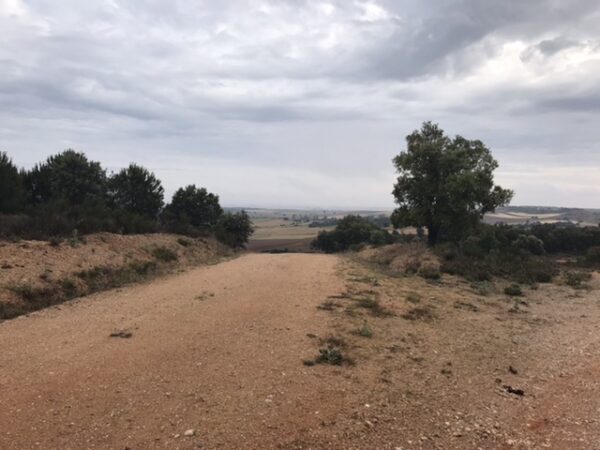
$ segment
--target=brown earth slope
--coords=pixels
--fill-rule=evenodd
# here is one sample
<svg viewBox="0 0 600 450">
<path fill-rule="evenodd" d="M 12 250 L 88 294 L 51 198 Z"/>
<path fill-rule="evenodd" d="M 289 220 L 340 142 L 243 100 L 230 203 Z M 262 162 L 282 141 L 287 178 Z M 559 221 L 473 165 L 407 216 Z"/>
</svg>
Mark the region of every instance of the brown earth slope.
<svg viewBox="0 0 600 450">
<path fill-rule="evenodd" d="M 48 304 L 60 303 L 66 299 L 111 287 L 121 285 L 178 269 L 211 262 L 228 253 L 227 249 L 211 238 L 196 239 L 170 234 L 123 235 L 107 233 L 98 233 L 83 237 L 51 242 L 22 240 L 17 242 L 0 241 L 0 320 L 41 308 Z M 110 272 L 110 279 L 102 280 L 102 272 Z"/>
<path fill-rule="evenodd" d="M 346 258 L 316 254 L 252 255 L 138 285 L 94 295 L 0 324 L 0 449 L 238 449 L 469 449 L 510 448 L 597 449 L 599 440 L 600 311 L 597 292 L 550 285 L 529 292 L 520 304 L 497 293 L 481 298 L 463 281 L 445 276 L 440 283 L 429 283 L 418 277 L 391 278 Z M 314 357 L 324 345 L 319 338 L 334 342 L 356 365 L 303 365 L 302 361 Z M 524 397 L 507 391 L 507 386 L 524 390 Z"/>
</svg>

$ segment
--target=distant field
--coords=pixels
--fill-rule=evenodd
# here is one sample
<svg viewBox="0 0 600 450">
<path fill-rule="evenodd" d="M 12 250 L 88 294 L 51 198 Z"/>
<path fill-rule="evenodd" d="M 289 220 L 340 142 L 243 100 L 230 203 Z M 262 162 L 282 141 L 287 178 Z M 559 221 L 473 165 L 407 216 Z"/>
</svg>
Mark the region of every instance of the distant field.
<svg viewBox="0 0 600 450">
<path fill-rule="evenodd" d="M 268 240 L 279 239 L 283 240 L 315 238 L 320 230 L 331 229 L 331 227 L 327 228 L 309 228 L 308 223 L 294 224 L 290 221 L 286 221 L 282 219 L 262 218 L 253 218 L 253 222 L 255 226 L 255 232 L 251 239 L 252 241 L 257 240 Z"/>
</svg>

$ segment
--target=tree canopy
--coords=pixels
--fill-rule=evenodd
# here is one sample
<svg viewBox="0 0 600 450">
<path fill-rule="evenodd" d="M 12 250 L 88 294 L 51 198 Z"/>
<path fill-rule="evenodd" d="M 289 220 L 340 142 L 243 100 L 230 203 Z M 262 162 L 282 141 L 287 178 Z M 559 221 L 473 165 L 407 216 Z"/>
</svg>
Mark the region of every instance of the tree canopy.
<svg viewBox="0 0 600 450">
<path fill-rule="evenodd" d="M 59 154 L 51 156 L 43 163 L 37 165 L 27 174 L 26 179 L 27 186 L 31 194 L 33 203 L 42 203 L 50 201 L 66 201 L 71 204 L 77 205 L 86 202 L 100 203 L 105 201 L 106 195 L 106 173 L 98 162 L 91 161 L 82 153 L 71 150 L 67 150 Z"/>
<path fill-rule="evenodd" d="M 112 204 L 116 207 L 141 216 L 152 218 L 157 218 L 164 204 L 164 190 L 160 180 L 155 177 L 155 175 L 143 167 L 132 163 L 126 168 L 111 176 L 108 182 L 109 197 Z"/>
<path fill-rule="evenodd" d="M 20 211 L 24 205 L 24 193 L 22 176 L 17 168 L 5 152 L 0 152 L 0 213 L 14 213 Z"/>
<path fill-rule="evenodd" d="M 479 224 L 485 213 L 494 211 L 497 207 L 508 204 L 514 193 L 510 190 L 504 189 L 494 184 L 493 172 L 499 166 L 487 147 L 480 140 L 469 140 L 457 135 L 454 139 L 447 137 L 437 124 L 425 122 L 420 130 L 416 130 L 406 138 L 407 149 L 392 160 L 399 174 L 393 192 L 398 207 L 392 215 L 392 222 L 396 228 L 405 226 L 424 227 L 428 230 L 428 243 L 435 246 L 439 239 L 459 239 Z"/>
<path fill-rule="evenodd" d="M 221 216 L 216 227 L 215 236 L 222 242 L 235 249 L 239 249 L 244 248 L 254 230 L 252 226 L 252 223 L 248 215 L 244 210 L 236 213 L 226 213 Z"/>
<path fill-rule="evenodd" d="M 219 199 L 218 195 L 210 193 L 204 188 L 198 188 L 194 185 L 189 185 L 184 188 L 178 189 L 173 196 L 171 203 L 165 207 L 165 216 L 168 221 L 175 221 L 181 224 L 187 224 L 197 228 L 209 229 L 215 226 L 223 212 L 219 203 Z"/>
</svg>

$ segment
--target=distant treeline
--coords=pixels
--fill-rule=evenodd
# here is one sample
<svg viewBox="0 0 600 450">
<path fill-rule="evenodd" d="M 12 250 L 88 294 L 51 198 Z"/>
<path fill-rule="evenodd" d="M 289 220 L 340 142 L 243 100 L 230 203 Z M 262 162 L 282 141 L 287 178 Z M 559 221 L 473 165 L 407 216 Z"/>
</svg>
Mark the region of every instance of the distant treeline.
<svg viewBox="0 0 600 450">
<path fill-rule="evenodd" d="M 49 157 L 29 170 L 17 168 L 10 157 L 4 152 L 0 152 L 0 236 L 39 239 L 104 231 L 127 234 L 160 232 L 165 231 L 195 236 L 213 234 L 222 241 L 233 247 L 243 247 L 252 232 L 251 220 L 245 212 L 225 213 L 220 205 L 218 196 L 194 185 L 189 185 L 177 190 L 168 204 L 164 203 L 164 189 L 160 180 L 144 167 L 133 163 L 118 172 L 108 174 L 99 162 L 89 160 L 84 153 L 67 150 Z"/>
<path fill-rule="evenodd" d="M 391 226 L 391 222 L 390 217 L 382 214 L 377 216 L 364 216 L 363 218 L 367 221 L 381 228 L 387 228 Z M 325 218 L 321 219 L 312 221 L 309 225 L 310 228 L 317 228 L 330 227 L 337 226 L 341 219 L 337 218 Z"/>
</svg>

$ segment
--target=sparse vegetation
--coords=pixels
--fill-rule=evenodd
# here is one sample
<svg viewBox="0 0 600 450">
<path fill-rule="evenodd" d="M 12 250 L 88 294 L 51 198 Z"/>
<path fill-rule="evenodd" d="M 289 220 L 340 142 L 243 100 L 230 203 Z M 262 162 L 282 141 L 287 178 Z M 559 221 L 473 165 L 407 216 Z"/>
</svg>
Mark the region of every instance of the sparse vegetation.
<svg viewBox="0 0 600 450">
<path fill-rule="evenodd" d="M 590 280 L 592 276 L 591 273 L 587 272 L 570 270 L 564 273 L 564 277 L 565 283 L 569 286 L 576 288 L 581 288 L 585 286 L 583 283 Z"/>
<path fill-rule="evenodd" d="M 151 253 L 153 257 L 162 262 L 169 263 L 177 260 L 178 256 L 176 252 L 164 246 L 159 246 L 161 247 L 156 247 L 151 250 Z"/>
<path fill-rule="evenodd" d="M 331 311 L 335 310 L 338 305 L 337 303 L 331 300 L 327 300 L 317 306 L 317 308 L 322 310 Z"/>
<path fill-rule="evenodd" d="M 425 307 L 416 307 L 410 309 L 405 313 L 400 316 L 407 320 L 413 321 L 417 321 L 419 320 L 427 322 L 431 322 L 435 319 L 435 315 L 433 313 L 429 308 Z"/>
<path fill-rule="evenodd" d="M 523 292 L 521 287 L 517 284 L 512 284 L 504 288 L 504 293 L 509 296 L 513 297 L 518 296 L 523 296 Z"/>
<path fill-rule="evenodd" d="M 363 296 L 356 299 L 355 300 L 358 307 L 366 309 L 375 317 L 388 317 L 394 314 L 390 311 L 382 306 L 378 300 L 376 299 L 365 296 Z"/>
<path fill-rule="evenodd" d="M 373 336 L 373 332 L 367 321 L 365 320 L 362 325 L 359 329 L 357 334 L 363 337 L 370 338 L 374 337 Z"/>
<path fill-rule="evenodd" d="M 193 243 L 191 240 L 184 238 L 178 238 L 177 240 L 178 244 L 184 247 L 188 247 L 194 244 Z"/>
<path fill-rule="evenodd" d="M 431 265 L 425 265 L 420 268 L 418 272 L 419 276 L 420 276 L 428 280 L 438 280 L 441 278 L 441 274 L 439 268 L 435 266 Z"/>
<path fill-rule="evenodd" d="M 412 292 L 408 294 L 407 293 L 406 299 L 409 303 L 416 304 L 420 303 L 421 301 L 421 297 L 419 294 Z"/>
<path fill-rule="evenodd" d="M 491 295 L 494 291 L 494 284 L 488 281 L 481 281 L 479 282 L 475 282 L 470 285 L 473 290 L 477 295 L 485 297 Z"/>
</svg>

